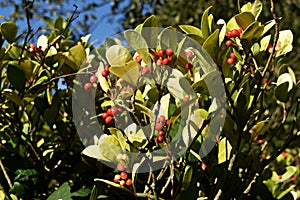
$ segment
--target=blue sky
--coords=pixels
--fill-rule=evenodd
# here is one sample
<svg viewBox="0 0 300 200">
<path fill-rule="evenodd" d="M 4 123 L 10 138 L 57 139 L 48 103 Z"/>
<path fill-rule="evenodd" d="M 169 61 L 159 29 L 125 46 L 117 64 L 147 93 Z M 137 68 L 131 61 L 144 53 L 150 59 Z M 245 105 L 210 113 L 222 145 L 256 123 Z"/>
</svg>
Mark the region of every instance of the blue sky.
<svg viewBox="0 0 300 200">
<path fill-rule="evenodd" d="M 90 41 L 97 41 L 96 44 L 101 44 L 105 39 L 105 38 L 113 35 L 116 34 L 121 27 L 116 20 L 114 20 L 113 24 L 108 22 L 107 18 L 103 17 L 110 15 L 111 7 L 110 3 L 106 4 L 106 5 L 96 9 L 93 14 L 95 14 L 98 18 L 95 22 L 93 28 L 92 26 L 90 32 L 92 35 Z M 76 4 L 78 6 L 78 10 L 80 10 L 83 6 L 84 8 L 83 2 L 78 0 L 72 0 L 68 2 L 68 7 L 69 11 L 71 6 L 72 10 L 74 8 L 70 5 Z M 9 16 L 10 14 L 13 10 L 13 8 L 6 7 L 4 8 L 0 7 L 0 15 L 4 16 L 5 17 Z M 31 20 L 31 25 L 33 28 L 35 30 L 42 25 L 42 22 L 37 20 Z M 27 28 L 25 19 L 23 22 L 23 20 L 18 22 L 17 21 L 17 25 L 22 28 L 25 29 Z M 83 19 L 83 15 L 79 15 L 79 18 Z M 4 19 L 3 18 L 0 22 L 0 23 L 4 21 Z M 92 0 L 86 0 L 90 2 Z M 116 16 L 117 20 L 118 16 Z M 21 33 L 19 30 L 19 34 Z M 38 33 L 41 34 L 43 33 Z"/>
</svg>

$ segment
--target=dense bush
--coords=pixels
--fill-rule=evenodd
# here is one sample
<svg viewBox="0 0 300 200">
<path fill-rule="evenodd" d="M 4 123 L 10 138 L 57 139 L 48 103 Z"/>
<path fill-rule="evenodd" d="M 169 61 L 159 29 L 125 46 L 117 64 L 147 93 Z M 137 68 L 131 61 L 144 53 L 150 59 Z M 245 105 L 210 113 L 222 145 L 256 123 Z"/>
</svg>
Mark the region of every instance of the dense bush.
<svg viewBox="0 0 300 200">
<path fill-rule="evenodd" d="M 239 13 L 227 20 L 215 20 L 209 7 L 202 15 L 200 28 L 189 25 L 180 25 L 181 34 L 171 27 L 160 30 L 156 16 L 151 16 L 133 30 L 127 30 L 122 37 L 107 38 L 102 46 L 94 47 L 89 41 L 89 34 L 77 41 L 72 40 L 72 23 L 76 18 L 76 7 L 72 16 L 65 20 L 60 16 L 55 20 L 47 19 L 47 28 L 51 31 L 39 36 L 36 45 L 28 42 L 33 33 L 28 22 L 28 31 L 23 42 L 16 23 L 6 22 L 1 23 L 0 57 L 1 77 L 0 92 L 1 182 L 0 199 L 95 199 L 99 198 L 114 199 L 136 199 L 140 198 L 159 199 L 294 199 L 300 198 L 299 183 L 299 129 L 300 84 L 291 67 L 285 63 L 283 58 L 292 51 L 293 33 L 289 30 L 279 30 L 279 22 L 272 4 L 273 18 L 266 22 L 259 22 L 258 18 L 263 9 L 259 0 L 241 7 Z M 159 153 L 152 157 L 144 156 L 154 151 Z"/>
</svg>

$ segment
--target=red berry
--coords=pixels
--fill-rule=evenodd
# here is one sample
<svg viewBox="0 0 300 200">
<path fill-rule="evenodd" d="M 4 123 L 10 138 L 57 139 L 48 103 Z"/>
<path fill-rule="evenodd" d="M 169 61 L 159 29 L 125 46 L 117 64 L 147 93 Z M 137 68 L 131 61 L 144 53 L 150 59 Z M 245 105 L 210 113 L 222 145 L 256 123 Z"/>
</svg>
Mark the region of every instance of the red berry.
<svg viewBox="0 0 300 200">
<path fill-rule="evenodd" d="M 278 175 L 278 178 L 281 179 L 282 179 L 282 175 Z"/>
<path fill-rule="evenodd" d="M 265 140 L 261 139 L 259 141 L 258 139 L 258 144 L 263 144 L 265 142 L 263 141 Z"/>
<path fill-rule="evenodd" d="M 165 121 L 165 116 L 162 115 L 158 117 L 160 118 L 157 119 L 158 122 L 164 123 Z"/>
<path fill-rule="evenodd" d="M 121 175 L 117 174 L 114 176 L 114 182 L 119 182 L 121 177 L 119 176 Z"/>
<path fill-rule="evenodd" d="M 142 60 L 141 56 L 136 56 L 135 60 L 137 61 L 135 62 L 141 63 L 142 61 Z"/>
<path fill-rule="evenodd" d="M 93 83 L 97 81 L 98 80 L 97 76 L 93 75 L 90 77 L 90 82 Z"/>
<path fill-rule="evenodd" d="M 117 108 L 119 113 L 122 113 L 123 112 L 122 108 Z"/>
<path fill-rule="evenodd" d="M 288 157 L 288 153 L 287 152 L 283 152 L 282 155 L 285 159 L 286 158 Z"/>
<path fill-rule="evenodd" d="M 129 186 L 133 185 L 132 184 L 132 179 L 127 179 L 126 181 L 126 185 Z"/>
<path fill-rule="evenodd" d="M 112 115 L 115 115 L 118 111 L 117 107 L 113 106 L 112 108 L 111 106 L 111 111 Z"/>
<path fill-rule="evenodd" d="M 187 63 L 185 67 L 187 68 L 185 69 L 190 69 L 194 66 L 190 63 Z"/>
<path fill-rule="evenodd" d="M 163 65 L 167 65 L 169 63 L 169 59 L 168 58 L 164 58 L 166 59 L 163 59 L 162 63 Z"/>
<path fill-rule="evenodd" d="M 236 59 L 236 55 L 233 51 L 230 55 L 230 58 L 235 59 Z"/>
<path fill-rule="evenodd" d="M 106 112 L 102 114 L 102 118 L 105 119 L 109 116 L 108 113 L 106 113 Z"/>
<path fill-rule="evenodd" d="M 127 173 L 125 172 L 121 172 L 120 175 L 121 179 L 126 180 L 127 178 Z"/>
<path fill-rule="evenodd" d="M 112 115 L 112 111 L 110 107 L 107 111 L 108 116 L 109 115 Z"/>
<path fill-rule="evenodd" d="M 168 48 L 166 51 L 166 54 L 169 56 L 173 55 L 173 49 L 172 48 Z"/>
<path fill-rule="evenodd" d="M 265 85 L 269 83 L 269 82 L 268 78 L 264 78 L 263 81 L 264 86 Z"/>
<path fill-rule="evenodd" d="M 238 37 L 240 34 L 238 30 L 237 29 L 233 29 L 235 30 L 232 30 L 232 36 L 234 37 Z"/>
<path fill-rule="evenodd" d="M 225 44 L 228 48 L 229 47 L 232 45 L 232 41 L 231 40 L 227 40 Z"/>
<path fill-rule="evenodd" d="M 189 99 L 188 97 L 184 97 L 183 101 L 185 102 L 183 103 L 186 103 L 190 100 Z"/>
<path fill-rule="evenodd" d="M 121 180 L 120 183 L 121 186 L 124 186 L 125 184 L 125 180 Z"/>
<path fill-rule="evenodd" d="M 163 137 L 162 136 L 158 136 L 157 139 L 158 144 L 159 143 L 163 142 Z"/>
<path fill-rule="evenodd" d="M 155 130 L 159 131 L 163 128 L 163 124 L 159 122 L 157 124 L 156 122 L 155 129 Z"/>
<path fill-rule="evenodd" d="M 122 171 L 125 169 L 124 164 L 120 163 L 118 163 L 117 166 L 117 170 Z"/>
<path fill-rule="evenodd" d="M 162 57 L 164 56 L 164 50 L 160 49 L 162 50 L 158 50 L 157 55 L 157 56 Z"/>
<path fill-rule="evenodd" d="M 162 130 L 158 132 L 159 137 L 160 136 L 162 136 L 166 133 Z"/>
<path fill-rule="evenodd" d="M 104 77 L 108 76 L 108 73 L 104 71 L 102 71 L 102 76 Z"/>
<path fill-rule="evenodd" d="M 108 124 L 112 122 L 113 121 L 113 117 L 111 116 L 107 116 L 107 118 L 105 118 L 105 123 Z"/>
<path fill-rule="evenodd" d="M 86 91 L 90 89 L 91 87 L 92 89 L 92 85 L 89 81 L 89 83 L 86 83 L 84 86 L 84 90 Z"/>
<path fill-rule="evenodd" d="M 230 58 L 228 58 L 227 61 L 227 63 L 231 65 L 232 64 L 234 63 L 234 59 Z"/>
<path fill-rule="evenodd" d="M 107 74 L 110 72 L 110 67 L 108 66 L 106 66 L 104 70 Z"/>
<path fill-rule="evenodd" d="M 231 30 L 227 32 L 226 35 L 228 38 L 234 37 L 232 30 Z"/>
<path fill-rule="evenodd" d="M 173 61 L 173 57 L 171 56 L 169 56 L 168 59 L 169 62 L 172 62 Z"/>
<path fill-rule="evenodd" d="M 239 36 L 243 35 L 242 34 L 242 29 L 240 29 L 236 30 L 239 32 Z"/>
<path fill-rule="evenodd" d="M 168 118 L 165 123 L 166 126 L 169 126 L 170 124 L 170 120 Z"/>
</svg>

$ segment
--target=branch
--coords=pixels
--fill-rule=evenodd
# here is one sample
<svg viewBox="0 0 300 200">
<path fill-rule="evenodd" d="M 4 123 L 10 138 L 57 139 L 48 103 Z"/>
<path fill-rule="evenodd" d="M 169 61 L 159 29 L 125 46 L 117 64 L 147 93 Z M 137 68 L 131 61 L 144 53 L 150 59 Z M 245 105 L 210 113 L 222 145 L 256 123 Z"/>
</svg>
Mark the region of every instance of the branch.
<svg viewBox="0 0 300 200">
<path fill-rule="evenodd" d="M 0 166 L 3 173 L 8 184 L 10 189 L 12 189 L 12 184 L 10 179 L 4 166 L 1 159 L 0 160 Z"/>
<path fill-rule="evenodd" d="M 31 25 L 30 22 L 30 6 L 31 8 L 34 2 L 34 0 L 30 2 L 26 0 L 25 1 L 25 10 L 26 14 L 27 28 L 27 33 L 25 37 L 22 49 L 20 56 L 19 65 L 22 59 L 23 55 L 26 45 L 29 36 L 32 31 Z"/>
</svg>

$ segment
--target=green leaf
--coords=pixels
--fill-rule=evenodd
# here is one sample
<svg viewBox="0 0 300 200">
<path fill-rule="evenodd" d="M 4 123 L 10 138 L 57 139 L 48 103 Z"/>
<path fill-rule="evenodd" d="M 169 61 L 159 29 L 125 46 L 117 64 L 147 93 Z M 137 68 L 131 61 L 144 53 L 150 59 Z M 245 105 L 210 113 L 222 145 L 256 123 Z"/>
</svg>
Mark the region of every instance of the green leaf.
<svg viewBox="0 0 300 200">
<path fill-rule="evenodd" d="M 272 35 L 268 35 L 264 37 L 260 40 L 260 51 L 266 51 L 269 44 L 270 44 L 271 36 Z"/>
<path fill-rule="evenodd" d="M 275 55 L 276 57 L 287 54 L 288 53 L 292 51 L 293 47 L 292 45 L 293 41 L 293 33 L 289 30 L 284 30 L 279 32 L 279 36 L 277 44 L 280 48 L 276 53 Z"/>
<path fill-rule="evenodd" d="M 164 49 L 165 50 L 169 48 L 172 48 L 174 52 L 176 50 L 178 42 L 177 39 L 177 32 L 170 27 L 169 27 L 167 28 L 166 28 L 160 33 L 159 38 L 159 43 L 160 49 Z"/>
<path fill-rule="evenodd" d="M 221 30 L 217 29 L 216 29 L 213 34 L 210 35 L 205 41 L 203 45 L 203 48 L 210 54 L 213 59 L 216 59 L 217 56 L 219 52 L 218 53 L 219 45 L 219 31 Z"/>
<path fill-rule="evenodd" d="M 241 13 L 235 16 L 236 21 L 239 26 L 240 27 L 244 30 L 251 24 L 255 21 L 255 19 L 252 13 L 248 12 L 245 12 Z"/>
<path fill-rule="evenodd" d="M 203 37 L 202 35 L 202 31 L 198 28 L 194 26 L 190 25 L 179 25 L 179 28 L 184 32 L 187 34 L 191 34 L 201 36 L 199 37 Z"/>
<path fill-rule="evenodd" d="M 183 184 L 182 187 L 183 185 L 182 189 L 186 189 L 189 184 L 191 183 L 193 175 L 193 168 L 189 165 L 188 164 L 185 168 L 185 170 L 183 178 L 183 182 L 182 182 Z"/>
<path fill-rule="evenodd" d="M 10 63 L 8 66 L 7 73 L 8 79 L 15 89 L 16 89 L 20 92 L 24 92 L 26 80 L 25 74 L 24 72 L 18 64 L 14 63 Z"/>
<path fill-rule="evenodd" d="M 276 23 L 276 22 L 274 19 L 269 21 L 264 24 L 264 30 L 262 34 L 263 35 L 271 29 Z"/>
<path fill-rule="evenodd" d="M 126 39 L 129 43 L 130 47 L 131 47 L 141 56 L 144 63 L 149 64 L 151 63 L 151 58 L 148 52 L 148 48 L 147 41 L 143 38 L 144 37 L 135 31 L 131 30 L 128 30 L 124 32 L 124 35 Z"/>
<path fill-rule="evenodd" d="M 6 40 L 10 43 L 12 43 L 16 40 L 16 36 L 18 31 L 18 28 L 15 23 L 11 22 L 3 22 L 0 27 L 1 33 Z"/>
<path fill-rule="evenodd" d="M 73 62 L 76 66 L 70 66 L 73 70 L 77 71 L 79 68 L 83 63 L 86 58 L 86 53 L 84 47 L 80 44 L 77 45 L 73 47 L 69 50 L 69 54 L 68 59 Z"/>
<path fill-rule="evenodd" d="M 60 31 L 64 30 L 63 29 L 63 20 L 62 16 L 58 16 L 56 20 L 54 25 L 55 29 L 59 30 Z"/>
<path fill-rule="evenodd" d="M 261 36 L 264 29 L 264 26 L 260 25 L 260 23 L 258 22 L 254 22 L 246 28 L 243 33 L 241 37 L 242 43 L 245 48 L 249 48 L 251 47 L 253 43 L 255 43 L 260 36 Z"/>
<path fill-rule="evenodd" d="M 77 192 L 72 192 L 71 195 L 72 196 L 84 197 L 88 196 L 91 192 L 91 190 L 87 188 L 82 188 L 76 191 Z"/>
<path fill-rule="evenodd" d="M 124 80 L 129 83 L 133 85 L 136 85 L 136 83 L 139 77 L 139 72 L 138 63 L 135 61 L 132 61 L 128 62 L 123 65 L 114 65 L 110 67 L 110 72 L 116 75 Z"/>
<path fill-rule="evenodd" d="M 22 68 L 25 74 L 26 79 L 30 79 L 30 78 L 32 74 L 33 66 L 35 65 L 32 60 L 26 59 L 28 60 L 25 60 L 20 63 L 20 67 Z"/>
<path fill-rule="evenodd" d="M 219 34 L 219 45 L 220 47 L 226 35 L 226 23 L 223 19 L 219 19 L 217 22 L 217 25 L 223 26 L 222 27 Z"/>
<path fill-rule="evenodd" d="M 220 164 L 230 159 L 230 155 L 232 148 L 232 147 L 227 139 L 228 138 L 224 138 L 219 142 L 218 147 L 218 164 Z"/>
<path fill-rule="evenodd" d="M 212 31 L 212 22 L 213 18 L 208 16 L 208 14 L 210 10 L 213 7 L 211 6 L 207 8 L 204 12 L 202 16 L 201 23 L 201 29 L 203 38 L 206 39 L 208 38 Z"/>
<path fill-rule="evenodd" d="M 256 0 L 252 3 L 248 2 L 248 3 L 244 5 L 241 9 L 241 12 L 251 12 L 254 16 L 256 20 L 257 20 L 262 10 L 263 5 L 262 4 L 260 0 Z"/>
<path fill-rule="evenodd" d="M 286 82 L 290 83 L 288 85 L 288 93 L 293 87 L 293 82 L 295 81 L 292 81 L 296 79 L 292 77 L 290 73 L 284 73 L 280 75 L 277 80 L 277 86 L 281 85 L 281 84 Z"/>
<path fill-rule="evenodd" d="M 111 134 L 111 135 L 115 136 L 115 137 L 118 141 L 120 145 L 122 150 L 124 151 L 126 150 L 128 145 L 125 138 L 120 130 L 116 128 L 109 128 L 109 130 Z"/>
<path fill-rule="evenodd" d="M 290 83 L 286 82 L 284 83 L 283 83 L 279 85 L 275 88 L 275 95 L 276 99 L 282 102 L 287 102 L 289 97 L 288 89 L 289 85 L 289 84 Z"/>
<path fill-rule="evenodd" d="M 156 48 L 157 44 L 158 30 L 158 22 L 156 16 L 152 15 L 146 19 L 143 24 L 141 34 L 142 32 L 142 35 L 145 39 L 147 42 L 149 48 Z"/>
<path fill-rule="evenodd" d="M 71 191 L 71 189 L 68 182 L 63 183 L 56 191 L 55 191 L 46 199 L 49 200 L 56 200 L 60 199 L 65 200 L 72 200 L 71 195 L 70 189 Z"/>
<path fill-rule="evenodd" d="M 20 96 L 12 90 L 10 89 L 4 89 L 2 93 L 8 98 L 16 104 L 20 106 L 23 106 L 24 105 L 22 101 Z"/>
<path fill-rule="evenodd" d="M 106 57 L 109 63 L 112 67 L 114 66 L 118 66 L 125 65 L 127 62 L 132 61 L 132 56 L 130 52 L 124 47 L 120 45 L 112 45 L 106 52 Z"/>
</svg>

